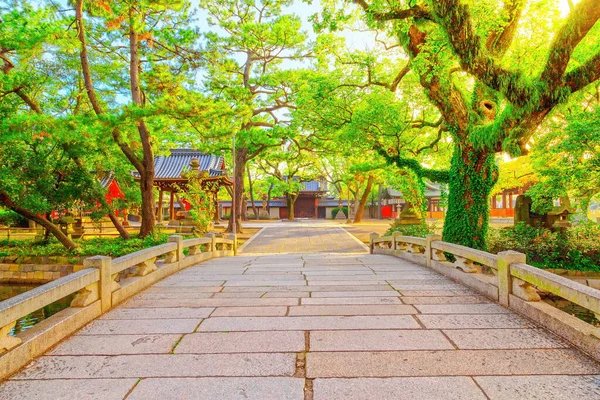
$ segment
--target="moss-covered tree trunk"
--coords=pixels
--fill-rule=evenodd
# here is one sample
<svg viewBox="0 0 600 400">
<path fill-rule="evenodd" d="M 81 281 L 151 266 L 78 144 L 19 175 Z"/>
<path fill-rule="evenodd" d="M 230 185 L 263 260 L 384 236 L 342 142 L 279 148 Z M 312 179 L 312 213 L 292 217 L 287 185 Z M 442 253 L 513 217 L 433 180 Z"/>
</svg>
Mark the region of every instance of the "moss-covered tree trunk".
<svg viewBox="0 0 600 400">
<path fill-rule="evenodd" d="M 498 175 L 493 153 L 466 148 L 457 145 L 454 151 L 448 183 L 449 190 L 448 209 L 444 224 L 443 237 L 445 241 L 479 249 L 485 249 L 486 239 L 489 217 L 489 197 Z"/>
</svg>

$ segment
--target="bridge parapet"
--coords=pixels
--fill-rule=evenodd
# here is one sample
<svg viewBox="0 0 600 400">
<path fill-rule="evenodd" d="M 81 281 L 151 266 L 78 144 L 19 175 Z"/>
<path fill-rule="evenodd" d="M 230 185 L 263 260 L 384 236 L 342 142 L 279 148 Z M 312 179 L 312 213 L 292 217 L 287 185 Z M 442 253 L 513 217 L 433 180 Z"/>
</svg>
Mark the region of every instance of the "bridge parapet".
<svg viewBox="0 0 600 400">
<path fill-rule="evenodd" d="M 402 236 L 396 231 L 393 235 L 381 236 L 375 233 L 370 235 L 370 248 L 372 254 L 386 254 L 406 259 L 413 262 L 427 266 L 467 286 L 531 319 L 557 334 L 597 359 L 600 359 L 600 328 L 588 323 L 541 300 L 541 295 L 553 294 L 580 306 L 595 314 L 600 320 L 600 291 L 582 284 L 533 266 L 526 264 L 526 255 L 515 251 L 507 251 L 494 254 L 442 241 L 440 235 L 429 235 L 425 238 Z"/>
<path fill-rule="evenodd" d="M 89 257 L 84 260 L 84 269 L 48 283 L 4 301 L 0 302 L 0 380 L 9 376 L 65 338 L 115 306 L 154 283 L 178 271 L 206 260 L 218 257 L 233 256 L 237 246 L 237 239 L 235 234 L 225 238 L 220 235 L 183 240 L 180 235 L 169 236 L 168 243 L 142 250 L 114 259 L 104 256 Z M 69 307 L 42 321 L 30 329 L 16 336 L 9 335 L 18 319 L 65 297 L 75 294 Z"/>
</svg>

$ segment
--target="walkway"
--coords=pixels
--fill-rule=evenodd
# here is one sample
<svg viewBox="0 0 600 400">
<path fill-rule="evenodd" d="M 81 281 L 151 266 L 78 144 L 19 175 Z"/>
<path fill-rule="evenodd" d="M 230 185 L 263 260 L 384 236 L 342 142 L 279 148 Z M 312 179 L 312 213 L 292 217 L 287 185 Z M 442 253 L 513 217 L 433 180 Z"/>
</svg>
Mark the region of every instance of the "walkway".
<svg viewBox="0 0 600 400">
<path fill-rule="evenodd" d="M 295 253 L 316 253 L 320 252 L 341 253 L 363 253 L 367 250 L 366 246 L 337 224 L 324 220 L 306 221 L 285 222 L 267 225 L 261 233 L 253 238 L 243 249 L 243 253 L 263 253 L 272 254 Z"/>
<path fill-rule="evenodd" d="M 245 399 L 335 400 L 392 399 L 600 399 L 600 365 L 553 336 L 498 305 L 424 267 L 389 256 L 361 254 L 320 254 L 252 255 L 215 259 L 185 270 L 158 283 L 92 323 L 0 386 L 0 399 Z"/>
</svg>

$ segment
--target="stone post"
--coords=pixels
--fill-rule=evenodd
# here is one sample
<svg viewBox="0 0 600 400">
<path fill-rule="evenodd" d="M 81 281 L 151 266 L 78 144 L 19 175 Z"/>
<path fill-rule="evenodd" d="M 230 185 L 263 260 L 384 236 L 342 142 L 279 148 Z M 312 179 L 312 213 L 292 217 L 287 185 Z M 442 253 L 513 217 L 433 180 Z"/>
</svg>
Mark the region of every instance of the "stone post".
<svg viewBox="0 0 600 400">
<path fill-rule="evenodd" d="M 443 238 L 439 235 L 435 234 L 430 234 L 426 236 L 425 256 L 426 262 L 426 266 L 431 268 L 432 264 L 432 260 L 437 260 L 438 259 L 435 255 L 434 253 L 435 251 L 432 246 L 432 242 L 437 241 L 441 241 L 442 239 Z"/>
<path fill-rule="evenodd" d="M 370 241 L 370 254 L 373 254 L 374 252 L 374 239 L 375 241 L 378 237 L 379 239 L 379 234 L 374 232 L 369 235 Z"/>
<path fill-rule="evenodd" d="M 399 236 L 401 236 L 401 232 L 396 231 L 392 233 L 392 250 L 395 251 L 397 250 L 396 238 Z"/>
<path fill-rule="evenodd" d="M 168 243 L 175 243 L 177 244 L 176 257 L 175 261 L 180 262 L 182 261 L 184 257 L 183 250 L 183 237 L 180 235 L 172 235 L 168 237 Z"/>
<path fill-rule="evenodd" d="M 498 271 L 497 275 L 499 303 L 505 306 L 509 307 L 509 296 L 512 291 L 512 279 L 510 271 L 510 265 L 517 263 L 526 263 L 526 255 L 515 251 L 509 251 L 498 252 L 497 271 Z"/>
<path fill-rule="evenodd" d="M 216 247 L 216 233 L 212 232 L 210 233 L 208 233 L 207 236 L 211 238 L 210 250 L 212 254 L 212 257 L 214 257 L 217 255 L 215 254 L 217 250 Z"/>
<path fill-rule="evenodd" d="M 109 310 L 112 306 L 112 293 L 115 283 L 111 275 L 112 269 L 112 261 L 111 257 L 105 256 L 92 256 L 84 259 L 83 264 L 84 268 L 94 268 L 99 269 L 100 273 L 99 291 L 99 295 L 101 302 L 101 309 L 103 313 Z"/>
<path fill-rule="evenodd" d="M 235 233 L 231 233 L 233 234 L 229 234 L 227 238 L 233 241 L 232 250 L 234 255 L 237 255 L 238 244 L 237 241 L 237 234 Z"/>
</svg>

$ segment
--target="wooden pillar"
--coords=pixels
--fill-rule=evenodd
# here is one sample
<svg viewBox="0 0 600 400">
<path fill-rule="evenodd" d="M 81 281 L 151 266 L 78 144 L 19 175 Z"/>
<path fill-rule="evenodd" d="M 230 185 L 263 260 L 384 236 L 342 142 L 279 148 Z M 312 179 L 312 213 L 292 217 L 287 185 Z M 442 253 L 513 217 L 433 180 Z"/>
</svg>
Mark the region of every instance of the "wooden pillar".
<svg viewBox="0 0 600 400">
<path fill-rule="evenodd" d="M 169 212 L 170 220 L 174 220 L 175 219 L 174 200 L 175 195 L 173 191 L 171 191 L 170 194 L 170 203 Z"/>
<path fill-rule="evenodd" d="M 159 192 L 158 207 L 157 218 L 157 222 L 162 222 L 163 218 L 163 191 L 161 188 Z"/>
<path fill-rule="evenodd" d="M 220 217 L 218 199 L 218 191 L 214 191 L 212 192 L 213 196 L 213 202 L 214 206 L 213 217 L 213 221 L 216 223 L 220 222 Z"/>
<path fill-rule="evenodd" d="M 318 198 L 319 197 L 315 196 L 314 203 L 314 217 L 312 218 L 317 219 L 318 217 Z"/>
</svg>

